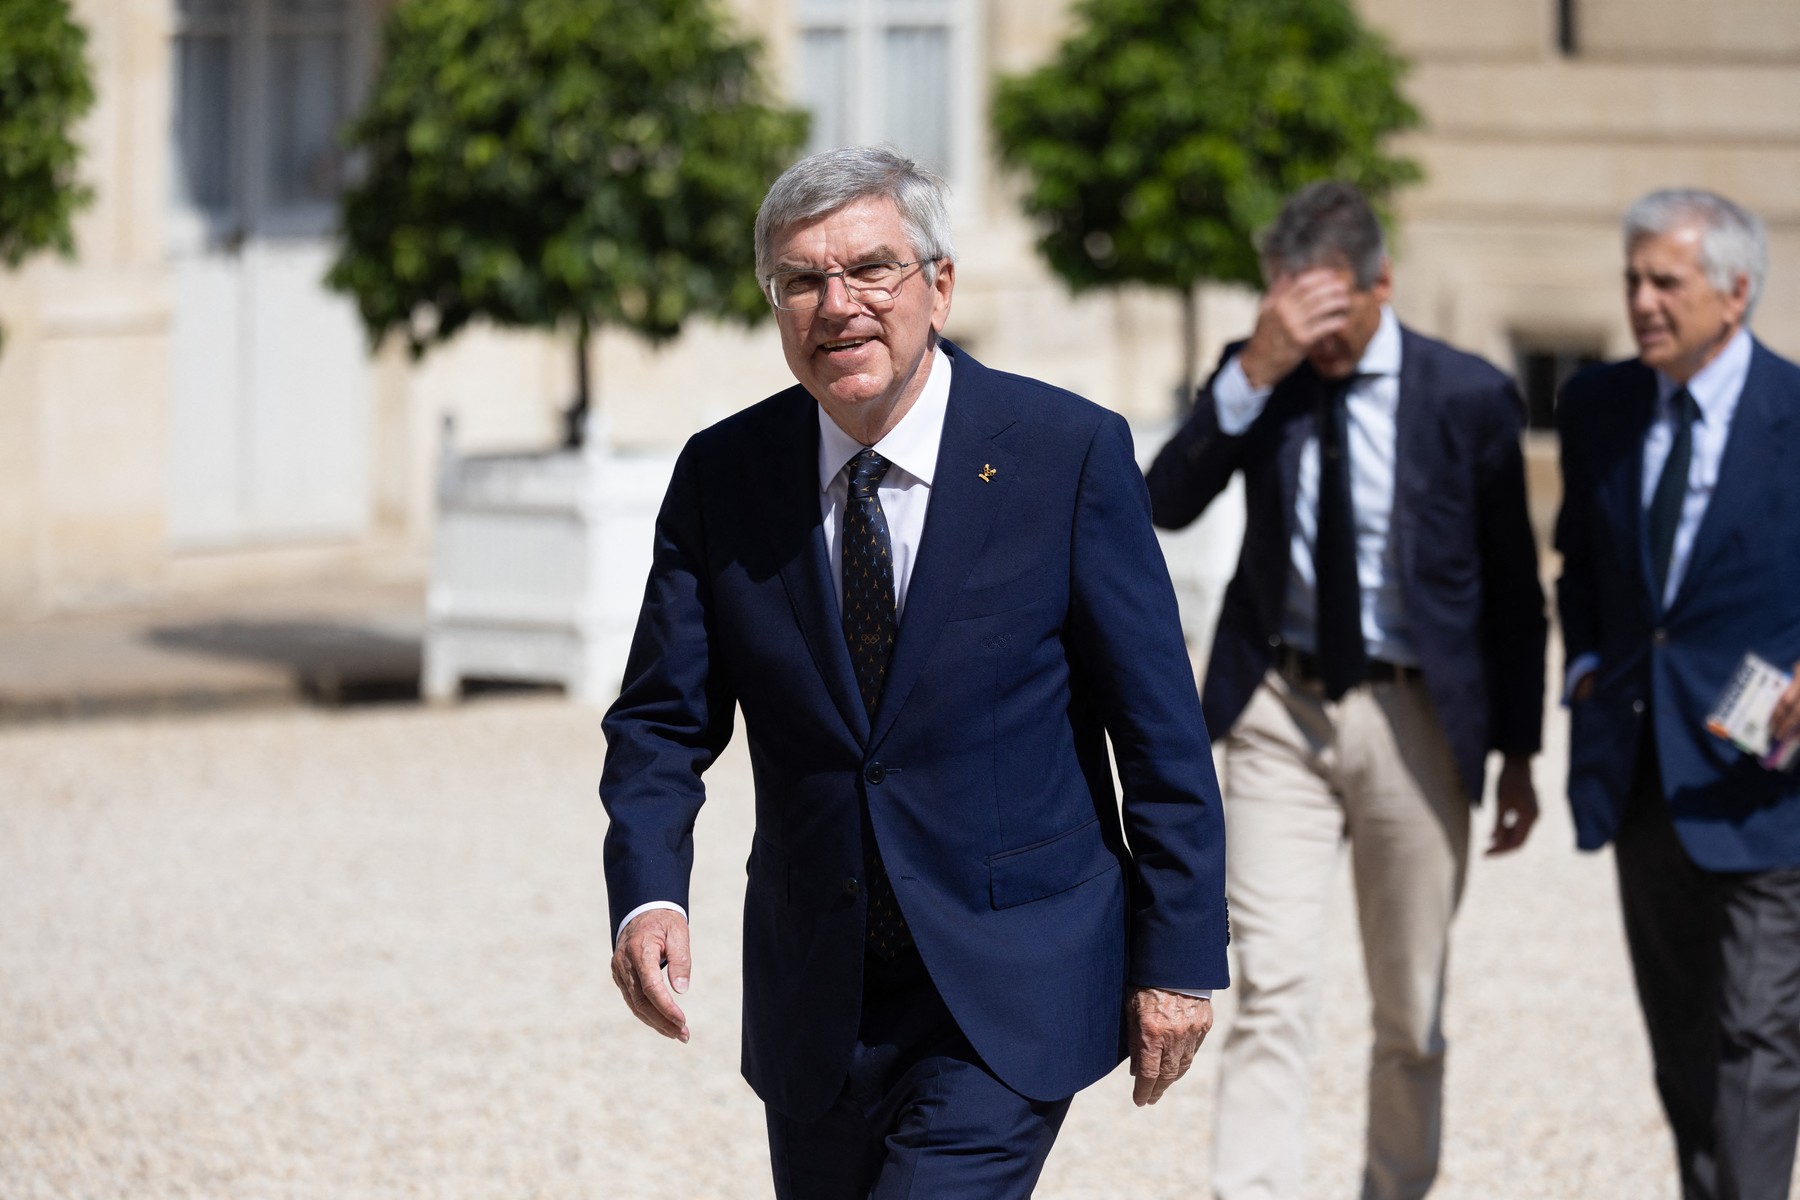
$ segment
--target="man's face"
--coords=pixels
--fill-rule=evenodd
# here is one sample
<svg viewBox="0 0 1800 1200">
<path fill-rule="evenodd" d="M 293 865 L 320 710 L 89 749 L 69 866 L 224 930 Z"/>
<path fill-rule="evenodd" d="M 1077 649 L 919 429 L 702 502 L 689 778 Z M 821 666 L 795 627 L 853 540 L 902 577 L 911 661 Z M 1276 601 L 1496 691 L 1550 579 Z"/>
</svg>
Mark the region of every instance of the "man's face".
<svg viewBox="0 0 1800 1200">
<path fill-rule="evenodd" d="M 929 352 L 949 313 L 954 280 L 954 263 L 942 261 L 934 282 L 927 284 L 923 264 L 907 267 L 893 299 L 871 305 L 846 291 L 842 278 L 831 278 L 817 308 L 776 311 L 785 358 L 795 377 L 846 432 L 870 444 L 888 431 L 911 406 L 929 373 Z M 835 271 L 879 260 L 910 262 L 917 256 L 908 241 L 896 205 L 885 197 L 863 198 L 817 219 L 789 227 L 778 236 L 771 259 L 774 268 Z"/>
<path fill-rule="evenodd" d="M 1341 263 L 1316 266 L 1301 274 L 1328 277 L 1341 288 L 1341 319 L 1333 330 L 1318 338 L 1308 347 L 1306 357 L 1321 376 L 1330 379 L 1344 378 L 1354 372 L 1380 324 L 1381 311 L 1391 296 L 1391 273 L 1384 259 L 1377 277 L 1367 289 L 1357 289 L 1353 270 Z"/>
<path fill-rule="evenodd" d="M 1683 384 L 1718 353 L 1741 325 L 1747 307 L 1749 282 L 1740 275 L 1730 292 L 1719 292 L 1707 278 L 1700 261 L 1701 229 L 1691 225 L 1679 225 L 1665 233 L 1640 237 L 1629 245 L 1625 277 L 1628 311 L 1641 360 Z"/>
</svg>

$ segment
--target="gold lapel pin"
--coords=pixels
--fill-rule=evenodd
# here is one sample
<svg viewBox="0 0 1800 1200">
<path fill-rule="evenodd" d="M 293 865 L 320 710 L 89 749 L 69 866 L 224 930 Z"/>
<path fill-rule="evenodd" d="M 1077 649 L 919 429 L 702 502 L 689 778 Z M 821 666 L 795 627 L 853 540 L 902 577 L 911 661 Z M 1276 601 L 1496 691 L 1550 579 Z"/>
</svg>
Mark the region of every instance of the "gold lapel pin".
<svg viewBox="0 0 1800 1200">
<path fill-rule="evenodd" d="M 978 472 L 978 476 L 982 482 L 987 483 L 991 482 L 997 474 L 997 469 L 990 464 L 984 464 L 982 470 Z"/>
</svg>

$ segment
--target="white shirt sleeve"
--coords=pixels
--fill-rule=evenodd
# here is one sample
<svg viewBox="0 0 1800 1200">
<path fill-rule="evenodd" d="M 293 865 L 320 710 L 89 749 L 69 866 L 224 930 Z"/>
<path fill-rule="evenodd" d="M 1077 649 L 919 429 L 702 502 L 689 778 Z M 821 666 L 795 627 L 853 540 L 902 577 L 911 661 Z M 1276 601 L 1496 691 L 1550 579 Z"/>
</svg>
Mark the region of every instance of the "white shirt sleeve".
<svg viewBox="0 0 1800 1200">
<path fill-rule="evenodd" d="M 688 918 L 687 911 L 681 906 L 671 901 L 652 901 L 639 906 L 628 913 L 621 922 L 616 932 L 615 945 L 632 921 L 645 912 L 658 909 L 671 910 L 681 915 L 685 922 Z"/>
<path fill-rule="evenodd" d="M 1239 357 L 1234 355 L 1213 381 L 1212 394 L 1221 432 L 1229 436 L 1238 436 L 1245 432 L 1261 413 L 1272 391 L 1272 387 L 1256 388 L 1252 386 L 1240 364 Z"/>
</svg>

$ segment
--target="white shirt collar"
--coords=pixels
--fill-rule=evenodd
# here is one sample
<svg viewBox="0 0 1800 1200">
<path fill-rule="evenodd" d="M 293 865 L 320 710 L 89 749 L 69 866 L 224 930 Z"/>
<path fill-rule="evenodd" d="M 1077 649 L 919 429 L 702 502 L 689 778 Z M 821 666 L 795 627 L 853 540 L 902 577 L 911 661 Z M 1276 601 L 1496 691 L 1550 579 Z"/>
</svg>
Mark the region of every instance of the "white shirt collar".
<svg viewBox="0 0 1800 1200">
<path fill-rule="evenodd" d="M 1747 327 L 1740 327 L 1722 350 L 1687 382 L 1686 387 L 1698 405 L 1703 423 L 1710 425 L 1730 418 L 1747 379 L 1753 347 L 1752 339 Z M 1666 415 L 1669 411 L 1671 398 L 1681 386 L 1658 370 L 1656 374 L 1658 411 Z"/>
<path fill-rule="evenodd" d="M 929 488 L 932 484 L 951 386 L 951 361 L 940 347 L 934 347 L 929 373 L 923 389 L 894 429 L 873 447 L 885 459 Z M 821 405 L 817 408 L 820 433 L 818 465 L 821 492 L 827 490 L 849 460 L 865 447 L 841 429 Z"/>
<path fill-rule="evenodd" d="M 1382 305 L 1378 326 L 1354 372 L 1359 376 L 1398 376 L 1401 367 L 1402 345 L 1401 333 L 1397 318 L 1389 305 Z"/>
</svg>

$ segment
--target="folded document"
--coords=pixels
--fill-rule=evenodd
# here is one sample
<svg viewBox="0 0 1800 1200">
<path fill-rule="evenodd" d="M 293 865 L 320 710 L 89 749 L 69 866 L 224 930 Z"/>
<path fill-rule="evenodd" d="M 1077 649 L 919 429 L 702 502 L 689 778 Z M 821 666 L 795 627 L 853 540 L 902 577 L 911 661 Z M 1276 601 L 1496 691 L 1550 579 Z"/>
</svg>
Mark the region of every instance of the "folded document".
<svg viewBox="0 0 1800 1200">
<path fill-rule="evenodd" d="M 1764 767 L 1774 770 L 1789 770 L 1800 758 L 1800 736 L 1777 741 L 1771 738 L 1770 721 L 1773 708 L 1790 683 L 1791 675 L 1752 653 L 1747 653 L 1707 719 L 1706 726 L 1711 733 L 1758 757 Z"/>
</svg>

